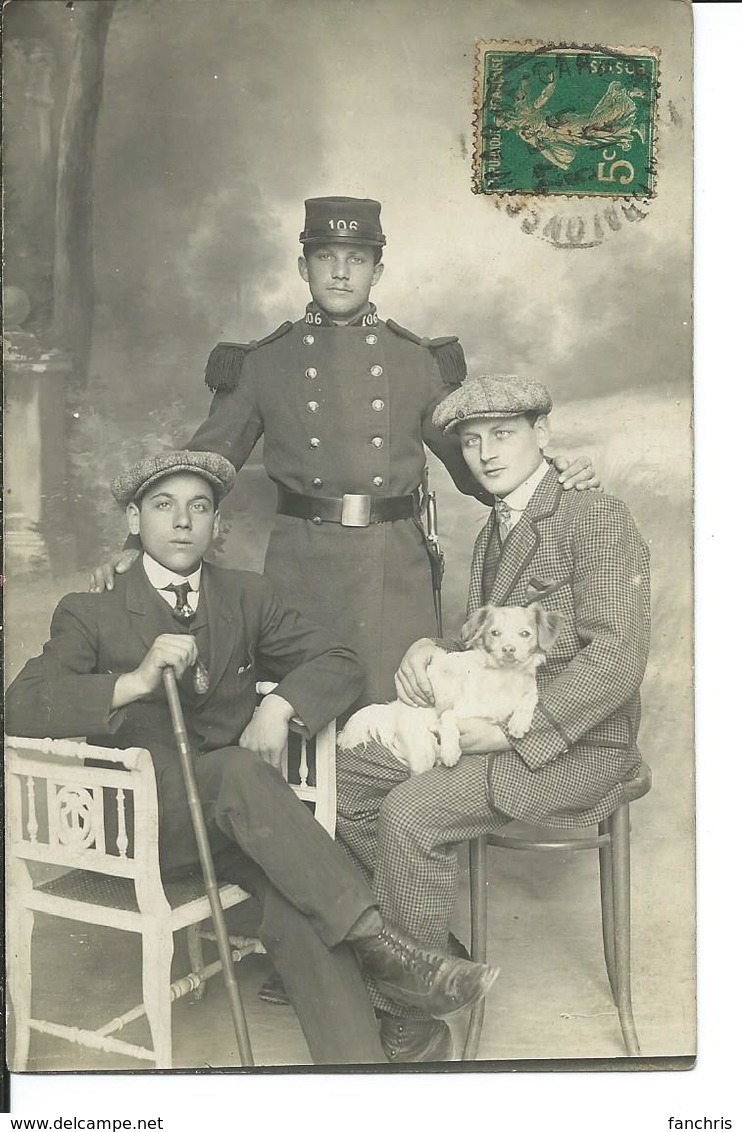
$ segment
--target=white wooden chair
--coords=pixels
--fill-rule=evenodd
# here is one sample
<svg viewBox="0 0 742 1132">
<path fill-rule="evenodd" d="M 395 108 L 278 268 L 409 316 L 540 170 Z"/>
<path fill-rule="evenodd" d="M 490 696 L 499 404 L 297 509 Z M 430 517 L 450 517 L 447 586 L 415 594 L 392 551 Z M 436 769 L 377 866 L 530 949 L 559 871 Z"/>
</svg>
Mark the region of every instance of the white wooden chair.
<svg viewBox="0 0 742 1132">
<path fill-rule="evenodd" d="M 208 979 L 222 970 L 220 961 L 204 964 L 201 940 L 215 938 L 199 927 L 211 914 L 201 879 L 162 883 L 158 855 L 158 809 L 153 764 L 148 750 L 100 748 L 75 740 L 10 738 L 6 739 L 7 916 L 8 983 L 15 1019 L 14 1072 L 26 1069 L 32 1031 L 63 1038 L 95 1050 L 119 1053 L 153 1063 L 156 1068 L 172 1068 L 171 1003 L 186 994 L 201 995 Z M 36 911 L 141 934 L 143 1002 L 92 1031 L 32 1017 L 31 941 Z M 299 797 L 313 803 L 315 816 L 332 837 L 335 829 L 335 727 L 334 720 L 310 742 L 301 734 L 298 784 L 292 786 Z M 174 932 L 186 927 L 192 972 L 170 983 Z M 152 1038 L 152 1049 L 112 1036 L 145 1014 Z M 225 910 L 250 898 L 237 884 L 221 884 L 220 897 Z M 264 949 L 258 939 L 231 937 L 235 960 Z M 34 884 L 29 862 L 54 866 L 58 876 Z M 115 822 L 104 811 L 104 788 L 115 798 Z M 133 815 L 133 848 L 124 822 L 127 810 Z M 107 763 L 104 767 L 83 765 L 89 758 Z M 310 784 L 310 765 L 313 761 L 315 783 Z"/>
</svg>

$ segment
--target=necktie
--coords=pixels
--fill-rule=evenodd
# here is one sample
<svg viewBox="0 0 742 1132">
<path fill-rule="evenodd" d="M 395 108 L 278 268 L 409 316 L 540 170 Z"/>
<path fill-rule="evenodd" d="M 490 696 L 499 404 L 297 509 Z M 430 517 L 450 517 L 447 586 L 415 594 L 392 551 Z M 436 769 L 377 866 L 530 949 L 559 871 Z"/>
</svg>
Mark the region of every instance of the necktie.
<svg viewBox="0 0 742 1132">
<path fill-rule="evenodd" d="M 512 510 L 509 504 L 502 500 L 497 499 L 494 506 L 496 511 L 498 523 L 498 528 L 501 540 L 504 541 L 512 527 Z"/>
<path fill-rule="evenodd" d="M 172 613 L 178 621 L 184 625 L 188 625 L 195 615 L 195 610 L 188 604 L 187 595 L 192 589 L 188 581 L 179 584 L 171 583 L 162 589 L 172 592 L 176 595 L 176 605 Z"/>
<path fill-rule="evenodd" d="M 187 581 L 178 584 L 172 583 L 162 588 L 176 594 L 176 605 L 172 612 L 174 617 L 182 624 L 188 626 L 197 613 L 187 602 L 187 594 L 193 590 L 189 583 Z M 209 689 L 209 677 L 208 672 L 201 660 L 198 657 L 194 665 L 193 678 L 194 689 L 198 695 L 204 695 Z"/>
<path fill-rule="evenodd" d="M 486 603 L 493 588 L 502 545 L 501 537 L 499 533 L 497 524 L 493 524 L 489 541 L 486 548 L 482 571 L 482 586 L 481 601 Z"/>
</svg>

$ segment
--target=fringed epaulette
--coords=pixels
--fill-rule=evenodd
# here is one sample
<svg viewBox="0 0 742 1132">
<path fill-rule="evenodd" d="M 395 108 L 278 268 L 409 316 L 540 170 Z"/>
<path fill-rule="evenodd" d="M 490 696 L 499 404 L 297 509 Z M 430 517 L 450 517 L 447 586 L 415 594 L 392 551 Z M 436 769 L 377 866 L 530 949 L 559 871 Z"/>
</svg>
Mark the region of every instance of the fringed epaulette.
<svg viewBox="0 0 742 1132">
<path fill-rule="evenodd" d="M 437 362 L 444 384 L 449 388 L 454 389 L 461 385 L 467 374 L 466 363 L 464 353 L 457 336 L 447 336 L 430 339 L 420 337 L 390 319 L 386 323 L 389 329 L 401 337 L 423 346 L 431 351 Z"/>
<path fill-rule="evenodd" d="M 231 391 L 235 389 L 239 381 L 245 357 L 248 353 L 285 335 L 293 326 L 292 321 L 286 321 L 270 334 L 259 340 L 254 340 L 248 343 L 219 343 L 212 350 L 207 361 L 205 373 L 205 383 L 213 391 Z"/>
</svg>

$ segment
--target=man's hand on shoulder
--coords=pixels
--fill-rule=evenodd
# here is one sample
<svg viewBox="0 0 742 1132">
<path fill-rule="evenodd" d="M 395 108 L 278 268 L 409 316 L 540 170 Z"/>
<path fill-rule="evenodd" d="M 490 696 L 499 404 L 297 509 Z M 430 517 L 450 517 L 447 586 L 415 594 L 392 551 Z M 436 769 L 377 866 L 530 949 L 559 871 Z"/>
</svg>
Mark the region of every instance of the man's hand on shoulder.
<svg viewBox="0 0 742 1132">
<path fill-rule="evenodd" d="M 563 454 L 553 456 L 554 466 L 560 474 L 559 481 L 565 491 L 573 488 L 579 491 L 598 489 L 602 486 L 590 457 L 581 457 L 573 458 Z"/>
<path fill-rule="evenodd" d="M 283 753 L 288 741 L 289 723 L 294 713 L 292 705 L 279 695 L 272 693 L 264 698 L 258 706 L 252 718 L 240 736 L 239 745 L 256 753 L 273 767 L 280 768 Z"/>
<path fill-rule="evenodd" d="M 141 699 L 155 691 L 161 685 L 163 668 L 170 667 L 174 669 L 176 677 L 180 679 L 188 667 L 194 664 L 198 656 L 198 651 L 195 639 L 187 634 L 163 634 L 157 637 L 137 669 L 121 675 L 115 685 L 111 706 L 114 710 Z"/>
<path fill-rule="evenodd" d="M 140 551 L 132 548 L 124 551 L 115 558 L 103 563 L 94 569 L 89 578 L 89 592 L 98 593 L 114 588 L 116 574 L 126 573 L 134 563 L 139 555 Z"/>
<path fill-rule="evenodd" d="M 442 651 L 431 638 L 423 638 L 410 645 L 395 676 L 395 686 L 399 699 L 411 706 L 427 707 L 434 704 L 433 689 L 427 674 L 427 670 L 434 656 Z"/>
</svg>

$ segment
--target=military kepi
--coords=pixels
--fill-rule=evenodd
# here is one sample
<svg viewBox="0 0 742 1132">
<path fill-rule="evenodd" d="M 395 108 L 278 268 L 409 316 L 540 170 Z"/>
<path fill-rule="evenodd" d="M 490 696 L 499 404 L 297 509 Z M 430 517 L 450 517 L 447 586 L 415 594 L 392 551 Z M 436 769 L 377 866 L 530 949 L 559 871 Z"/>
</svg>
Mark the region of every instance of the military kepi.
<svg viewBox="0 0 742 1132">
<path fill-rule="evenodd" d="M 236 477 L 235 467 L 218 453 L 183 450 L 172 450 L 144 458 L 112 480 L 110 487 L 116 501 L 124 508 L 130 503 L 137 502 L 144 493 L 165 477 L 182 472 L 192 473 L 200 476 L 212 485 L 217 505 L 231 489 Z"/>
<path fill-rule="evenodd" d="M 442 431 L 446 432 L 467 420 L 487 418 L 511 418 L 530 412 L 546 415 L 551 411 L 553 402 L 548 389 L 538 381 L 513 375 L 484 375 L 479 377 L 467 379 L 461 386 L 443 400 L 434 411 L 432 419 L 434 425 Z"/>
<path fill-rule="evenodd" d="M 380 217 L 381 204 L 373 199 L 333 196 L 307 199 L 305 203 L 305 225 L 299 239 L 302 244 L 340 240 L 383 247 L 386 241 L 381 228 Z"/>
</svg>

